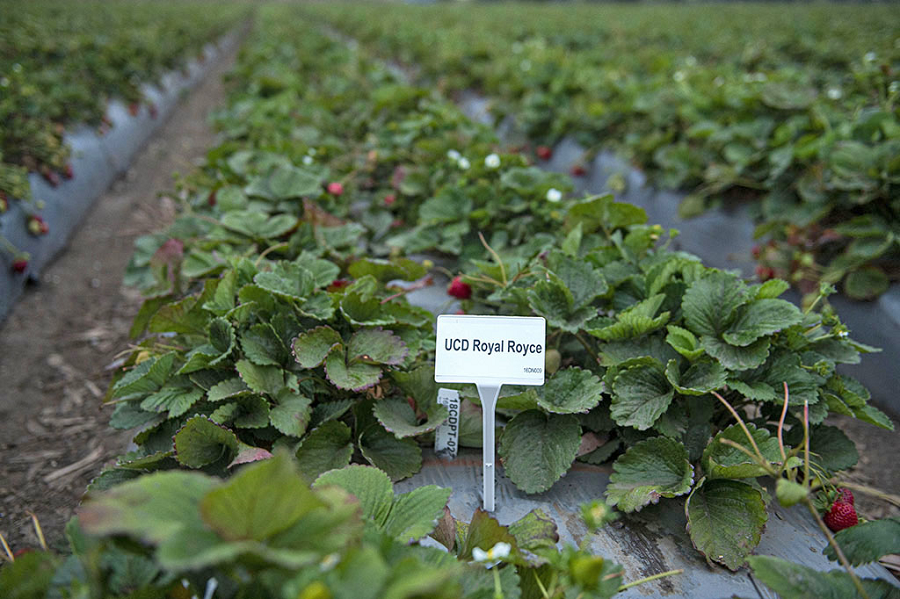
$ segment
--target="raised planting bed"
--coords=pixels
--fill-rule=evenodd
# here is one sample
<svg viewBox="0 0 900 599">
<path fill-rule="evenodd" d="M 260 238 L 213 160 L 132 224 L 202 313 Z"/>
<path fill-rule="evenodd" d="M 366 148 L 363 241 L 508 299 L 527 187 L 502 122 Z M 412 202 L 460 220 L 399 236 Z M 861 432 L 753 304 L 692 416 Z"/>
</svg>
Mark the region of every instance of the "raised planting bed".
<svg viewBox="0 0 900 599">
<path fill-rule="evenodd" d="M 615 147 L 641 166 L 657 187 L 690 190 L 678 210 L 693 214 L 735 196 L 753 199 L 753 215 L 771 246 L 757 255 L 761 266 L 797 283 L 805 294 L 815 290 L 818 279 L 835 284 L 850 298 L 871 298 L 883 293 L 898 271 L 897 153 L 900 129 L 894 108 L 900 89 L 896 21 L 887 17 L 888 9 L 857 11 L 842 7 L 732 6 L 715 11 L 693 6 L 491 6 L 357 8 L 350 11 L 322 5 L 308 9 L 384 57 L 416 65 L 420 82 L 457 92 L 476 89 L 494 99 L 494 117 L 514 115 L 538 154 L 570 135 L 593 150 Z M 422 20 L 440 24 L 425 31 L 415 25 Z"/>
<path fill-rule="evenodd" d="M 90 584 L 102 594 L 186 592 L 221 597 L 608 597 L 634 589 L 691 589 L 695 577 L 735 581 L 727 592 L 746 590 L 746 573 L 783 596 L 894 597 L 898 591 L 879 569 L 864 571 L 882 577 L 859 580 L 849 563 L 870 563 L 897 549 L 892 518 L 857 526 L 851 491 L 878 493 L 846 479 L 859 454 L 841 430 L 823 423 L 830 412 L 848 411 L 874 426 L 893 427 L 859 383 L 834 369 L 857 360 L 862 349 L 835 314 L 800 308 L 778 297 L 789 287 L 781 280 L 755 284 L 671 248 L 665 228 L 649 223 L 642 209 L 607 196 L 577 198 L 568 177 L 529 166 L 527 156 L 504 150 L 491 129 L 474 122 L 438 91 L 406 84 L 382 64 L 305 24 L 297 7 L 281 4 L 260 8 L 255 30 L 236 66 L 230 103 L 216 115 L 222 137 L 204 165 L 178 183 L 179 216 L 166 230 L 140 239 L 126 278 L 146 296 L 106 397 L 113 428 L 136 431 L 133 448 L 93 480 L 78 521 L 71 524 L 72 558 L 41 552 L 0 570 L 0 581 L 39 580 L 59 593 Z M 434 315 L 452 299 L 468 314 L 544 317 L 547 328 L 544 386 L 500 390 L 498 455 L 505 475 L 497 518 L 471 508 L 479 493 L 466 483 L 455 489 L 420 484 L 432 469 L 428 450 L 450 411 L 436 401 Z M 831 544 L 848 570 L 783 549 L 793 561 L 756 554 L 798 532 L 768 512 L 801 504 L 809 515 L 798 530 L 820 526 L 818 549 Z M 651 552 L 635 572 L 596 554 L 586 533 L 577 546 L 557 544 L 560 536 L 576 540 L 578 496 L 565 494 L 574 479 L 594 497 L 579 510 L 584 527 L 625 555 L 631 547 Z M 476 450 L 486 436 L 472 385 L 454 385 L 461 396 L 458 445 Z M 671 564 L 638 538 L 654 526 L 673 556 Z M 513 522 L 508 511 L 522 495 L 542 507 Z M 659 569 L 684 562 L 686 582 L 658 582 L 677 574 Z M 139 566 L 146 576 L 123 588 L 123 573 Z M 668 515 L 683 510 L 690 528 L 685 533 Z M 444 296 L 433 282 L 439 275 L 451 279 Z M 392 482 L 419 487 L 399 495 Z M 28 576 L 61 568 L 56 576 Z M 602 532 L 615 519 L 623 527 Z"/>
<path fill-rule="evenodd" d="M 621 564 L 627 573 L 642 577 L 675 570 L 684 570 L 683 574 L 660 579 L 623 592 L 623 599 L 635 597 L 717 599 L 733 596 L 772 599 L 777 596 L 752 574 L 738 577 L 722 567 L 711 567 L 700 553 L 693 549 L 691 538 L 686 529 L 687 519 L 682 503 L 667 502 L 649 506 L 623 520 L 616 521 L 596 532 L 591 531 L 582 518 L 580 506 L 591 503 L 603 494 L 609 484 L 610 468 L 579 463 L 549 491 L 536 494 L 524 494 L 505 475 L 498 478 L 496 511 L 492 514 L 501 524 L 508 525 L 520 520 L 533 510 L 542 510 L 556 526 L 561 544 L 576 546 L 586 543 L 592 552 Z M 820 531 L 804 508 L 773 505 L 768 510 L 768 524 L 762 540 L 755 551 L 755 555 L 776 557 L 819 571 L 832 569 L 835 565 L 823 553 L 826 547 Z M 436 485 L 453 489 L 447 504 L 453 517 L 468 523 L 482 506 L 481 487 L 482 462 L 480 452 L 466 450 L 454 460 L 440 459 L 430 452 L 425 455 L 421 472 L 395 485 L 396 492 L 403 493 L 428 485 Z M 900 586 L 890 573 L 877 563 L 856 569 L 860 577 L 882 578 Z M 717 522 L 717 534 L 731 534 L 724 522 Z"/>
<path fill-rule="evenodd" d="M 124 101 L 115 99 L 108 103 L 105 117 L 109 124 L 102 132 L 91 126 L 81 125 L 66 131 L 61 138 L 63 145 L 69 149 L 73 178 L 60 180 L 54 185 L 37 173 L 28 174 L 32 201 L 11 201 L 5 213 L 0 214 L 0 232 L 9 244 L 0 253 L 0 322 L 4 318 L 22 293 L 28 280 L 39 281 L 41 272 L 66 245 L 95 201 L 115 179 L 125 173 L 135 155 L 170 114 L 183 94 L 191 89 L 211 68 L 217 58 L 239 41 L 240 33 L 234 30 L 218 40 L 203 47 L 197 56 L 188 57 L 183 67 L 164 74 L 157 84 L 144 83 L 138 89 L 147 105 L 134 115 Z M 27 224 L 35 214 L 47 225 L 47 232 L 36 235 L 29 232 Z M 25 261 L 27 265 L 16 267 L 17 261 Z"/>
<path fill-rule="evenodd" d="M 679 216 L 678 207 L 687 196 L 682 192 L 659 190 L 650 186 L 644 174 L 611 151 L 603 151 L 587 161 L 590 152 L 571 137 L 566 137 L 552 148 L 549 159 L 537 161 L 540 168 L 561 173 L 572 173 L 576 167 L 583 167 L 574 178 L 576 191 L 592 194 L 614 193 L 617 199 L 640 207 L 646 212 L 649 220 L 680 232 L 671 246 L 700 257 L 704 263 L 717 268 L 739 271 L 747 278 L 763 278 L 770 276 L 754 263 L 753 255 L 760 242 L 755 239 L 751 203 L 733 202 L 724 208 L 689 218 Z M 840 294 L 829 297 L 829 301 L 861 341 L 882 351 L 869 354 L 864 362 L 854 366 L 852 374 L 870 389 L 874 402 L 895 414 L 900 413 L 900 399 L 894 391 L 900 382 L 900 373 L 894 366 L 900 351 L 900 284 L 895 283 L 882 295 L 871 301 L 855 300 Z M 459 97 L 460 108 L 472 119 L 487 124 L 493 121 L 489 111 L 490 100 L 474 92 L 467 92 Z M 498 131 L 508 143 L 519 143 L 525 137 L 514 117 L 508 117 L 498 126 Z M 784 296 L 800 306 L 802 298 L 798 290 L 792 289 Z"/>
</svg>

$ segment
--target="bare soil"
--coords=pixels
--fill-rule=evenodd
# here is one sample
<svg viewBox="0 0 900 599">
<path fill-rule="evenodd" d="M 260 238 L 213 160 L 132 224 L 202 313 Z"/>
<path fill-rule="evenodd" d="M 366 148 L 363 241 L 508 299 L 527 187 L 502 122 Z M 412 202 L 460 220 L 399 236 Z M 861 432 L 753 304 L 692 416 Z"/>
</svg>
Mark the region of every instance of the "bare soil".
<svg viewBox="0 0 900 599">
<path fill-rule="evenodd" d="M 215 134 L 206 117 L 226 99 L 222 76 L 234 63 L 236 48 L 220 57 L 205 79 L 179 105 L 134 162 L 129 172 L 99 199 L 66 250 L 42 275 L 41 282 L 27 290 L 0 329 L 0 529 L 14 550 L 38 545 L 28 513 L 37 515 L 50 545 L 64 545 L 64 528 L 91 479 L 127 447 L 130 435 L 107 428 L 111 410 L 100 405 L 111 375 L 108 367 L 128 344 L 128 330 L 141 302 L 136 292 L 121 285 L 135 237 L 163 228 L 173 215 L 173 201 L 157 193 L 172 188 L 172 173 L 192 171 L 215 141 Z"/>
</svg>

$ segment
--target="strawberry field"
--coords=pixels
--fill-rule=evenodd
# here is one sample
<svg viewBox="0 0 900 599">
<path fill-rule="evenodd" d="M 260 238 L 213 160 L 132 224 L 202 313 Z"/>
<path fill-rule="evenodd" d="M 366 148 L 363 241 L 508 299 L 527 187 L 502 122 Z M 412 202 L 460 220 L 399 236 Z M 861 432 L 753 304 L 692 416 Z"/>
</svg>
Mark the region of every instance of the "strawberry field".
<svg viewBox="0 0 900 599">
<path fill-rule="evenodd" d="M 680 8 L 279 4 L 257 6 L 229 82 L 229 96 L 212 116 L 218 136 L 200 165 L 181 173 L 167 194 L 176 209 L 153 233 L 138 237 L 123 282 L 142 296 L 102 400 L 112 431 L 129 431 L 131 445 L 95 475 L 65 534 L 68 547 L 49 547 L 35 517 L 36 550 L 23 553 L 3 542 L 0 590 L 12 597 L 494 597 L 698 596 L 691 578 L 712 571 L 723 595 L 769 592 L 785 597 L 900 598 L 900 586 L 877 560 L 900 551 L 900 518 L 868 518 L 855 500 L 867 496 L 900 507 L 897 495 L 853 480 L 860 453 L 835 420 L 849 417 L 886 431 L 895 426 L 852 369 L 877 349 L 854 335 L 828 300 L 836 293 L 871 299 L 887 289 L 897 270 L 898 126 L 896 68 L 900 68 L 900 27 L 886 10 L 811 7 Z M 537 502 L 523 515 L 460 508 L 460 477 L 440 473 L 480 463 L 483 406 L 473 385 L 435 383 L 437 313 L 537 317 L 546 320 L 545 384 L 539 387 L 503 386 L 498 402 L 498 445 L 506 503 Z M 688 191 L 683 213 L 737 201 L 753 203 L 763 246 L 756 278 L 749 281 L 677 248 L 678 230 L 648 221 L 645 211 L 608 193 L 576 193 L 578 176 L 542 168 L 563 136 L 576 135 L 590 154 L 612 147 L 642 167 L 656 185 Z M 147 45 L 115 43 L 128 67 L 103 72 L 109 91 L 131 101 L 136 82 L 172 68 L 202 42 L 238 25 L 244 5 L 229 5 L 201 28 L 189 26 L 209 5 L 144 4 L 147 32 L 111 22 Z M 68 84 L 90 53 L 53 68 L 54 46 L 26 51 L 15 30 L 48 27 L 62 6 L 42 2 L 16 12 L 23 24 L 0 30 L 0 57 L 23 66 L 53 92 L 29 120 L 47 126 L 103 122 L 105 97 L 75 100 L 84 80 Z M 673 524 L 681 536 L 660 545 L 672 554 L 633 561 L 598 554 L 596 544 Z M 436 430 L 451 414 L 437 399 L 439 387 L 459 392 L 457 464 L 435 457 Z M 473 91 L 489 97 L 496 121 L 514 119 L 515 139 L 469 117 L 455 101 Z M 24 142 L 3 126 L 4 169 L 18 173 L 66 158 L 61 145 L 44 164 L 22 161 Z M 789 523 L 802 522 L 815 547 L 770 549 Z M 587 502 L 559 507 L 565 484 L 589 488 Z M 23 115 L 34 106 L 21 88 L 10 95 L 11 114 Z M 176 21 L 172 44 L 149 43 Z M 792 283 L 804 294 L 802 303 L 788 300 Z"/>
</svg>

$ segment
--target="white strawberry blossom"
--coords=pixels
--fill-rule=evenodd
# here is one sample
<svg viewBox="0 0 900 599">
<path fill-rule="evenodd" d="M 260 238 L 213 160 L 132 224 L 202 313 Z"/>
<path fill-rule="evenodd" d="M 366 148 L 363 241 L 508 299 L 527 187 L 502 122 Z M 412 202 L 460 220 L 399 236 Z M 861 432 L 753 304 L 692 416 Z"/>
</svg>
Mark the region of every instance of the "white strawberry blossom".
<svg viewBox="0 0 900 599">
<path fill-rule="evenodd" d="M 455 161 L 459 161 L 462 157 L 460 153 L 456 150 L 452 149 L 447 152 L 446 156 L 451 160 Z"/>
<path fill-rule="evenodd" d="M 302 161 L 304 165 L 308 166 L 313 164 L 313 158 L 308 155 L 303 157 Z"/>
<path fill-rule="evenodd" d="M 462 157 L 458 159 L 457 163 L 458 167 L 462 170 L 467 170 L 469 169 L 471 165 L 469 161 L 469 160 L 464 157 Z"/>
<path fill-rule="evenodd" d="M 552 188 L 547 191 L 546 196 L 547 201 L 554 203 L 560 202 L 562 198 L 562 192 L 554 188 Z"/>
<path fill-rule="evenodd" d="M 501 160 L 498 154 L 492 153 L 485 158 L 484 163 L 487 168 L 494 169 L 498 168 L 501 164 Z"/>
<path fill-rule="evenodd" d="M 477 547 L 472 550 L 472 556 L 475 562 L 483 564 L 489 569 L 498 564 L 510 555 L 511 549 L 511 545 L 504 542 L 498 542 L 490 549 L 487 552 Z"/>
<path fill-rule="evenodd" d="M 872 51 L 868 52 L 864 55 L 864 60 L 867 62 L 873 62 L 876 60 L 877 56 L 875 52 Z"/>
<path fill-rule="evenodd" d="M 841 98 L 843 94 L 841 89 L 836 87 L 832 87 L 827 90 L 827 95 L 829 99 L 833 100 L 837 100 Z"/>
</svg>

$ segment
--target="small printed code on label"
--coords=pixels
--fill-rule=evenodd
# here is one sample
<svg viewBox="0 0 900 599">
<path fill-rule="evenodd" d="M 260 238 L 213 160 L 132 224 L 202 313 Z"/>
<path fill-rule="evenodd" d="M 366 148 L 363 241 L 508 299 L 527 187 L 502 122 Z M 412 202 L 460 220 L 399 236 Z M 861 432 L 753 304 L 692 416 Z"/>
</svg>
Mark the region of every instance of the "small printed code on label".
<svg viewBox="0 0 900 599">
<path fill-rule="evenodd" d="M 458 447 L 460 416 L 460 399 L 458 391 L 439 387 L 437 402 L 448 408 L 448 418 L 438 426 L 435 432 L 435 453 L 439 456 L 454 459 L 458 451 Z"/>
<path fill-rule="evenodd" d="M 526 367 L 523 369 L 525 373 L 533 373 L 538 374 L 542 372 L 542 368 L 528 367 Z"/>
</svg>

